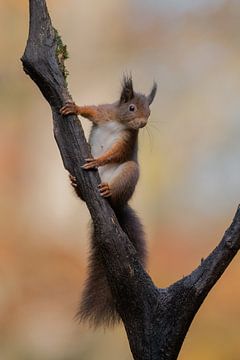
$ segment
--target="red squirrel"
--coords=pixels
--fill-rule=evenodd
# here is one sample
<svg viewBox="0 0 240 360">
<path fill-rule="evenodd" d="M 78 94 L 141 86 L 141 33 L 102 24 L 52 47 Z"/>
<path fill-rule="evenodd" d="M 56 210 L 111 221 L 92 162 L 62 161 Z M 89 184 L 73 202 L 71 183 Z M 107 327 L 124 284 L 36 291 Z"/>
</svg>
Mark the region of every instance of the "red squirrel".
<svg viewBox="0 0 240 360">
<path fill-rule="evenodd" d="M 116 103 L 93 106 L 78 106 L 74 103 L 68 103 L 59 110 L 62 115 L 77 114 L 89 119 L 93 124 L 90 134 L 89 141 L 93 158 L 87 159 L 82 168 L 87 171 L 98 167 L 101 180 L 98 191 L 102 197 L 108 198 L 122 228 L 137 250 L 138 256 L 144 266 L 146 259 L 146 254 L 143 227 L 138 217 L 128 203 L 134 192 L 139 176 L 139 166 L 137 158 L 137 152 L 138 130 L 146 126 L 150 113 L 150 106 L 156 94 L 157 86 L 155 82 L 148 96 L 134 92 L 131 76 L 123 76 L 122 89 L 120 98 Z M 88 320 L 93 326 L 104 325 L 113 325 L 119 318 L 106 277 L 100 253 L 94 241 L 95 235 L 93 230 L 91 245 L 91 249 L 88 278 L 86 282 L 79 311 L 77 315 L 81 320 Z M 80 196 L 74 176 L 70 175 L 71 181 L 79 197 Z"/>
</svg>

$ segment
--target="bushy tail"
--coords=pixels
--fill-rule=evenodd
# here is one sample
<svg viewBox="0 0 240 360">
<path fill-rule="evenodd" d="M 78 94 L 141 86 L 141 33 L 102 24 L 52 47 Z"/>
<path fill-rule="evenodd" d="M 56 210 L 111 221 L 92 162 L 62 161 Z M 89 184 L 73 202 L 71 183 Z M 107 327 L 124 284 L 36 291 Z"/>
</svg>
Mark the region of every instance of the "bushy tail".
<svg viewBox="0 0 240 360">
<path fill-rule="evenodd" d="M 102 259 L 95 240 L 95 235 L 93 230 L 91 241 L 91 250 L 88 268 L 88 275 L 83 292 L 79 312 L 78 310 L 77 317 L 81 320 L 88 320 L 90 324 L 96 327 L 101 325 L 106 326 L 111 326 L 118 322 L 120 318 L 116 310 L 115 305 L 107 279 L 104 266 L 102 262 Z M 132 208 L 127 205 L 122 208 L 115 211 L 117 217 L 120 225 L 136 249 L 140 260 L 144 266 L 145 263 L 146 255 L 143 227 L 138 217 Z"/>
</svg>

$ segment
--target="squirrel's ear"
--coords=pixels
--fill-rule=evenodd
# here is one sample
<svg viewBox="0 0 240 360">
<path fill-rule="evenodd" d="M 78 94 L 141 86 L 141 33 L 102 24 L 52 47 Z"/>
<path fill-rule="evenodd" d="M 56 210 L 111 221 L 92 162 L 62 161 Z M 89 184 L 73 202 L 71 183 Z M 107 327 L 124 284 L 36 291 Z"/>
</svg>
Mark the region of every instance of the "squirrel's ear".
<svg viewBox="0 0 240 360">
<path fill-rule="evenodd" d="M 151 105 L 151 104 L 153 101 L 155 97 L 157 90 L 157 84 L 158 83 L 154 82 L 152 89 L 150 93 L 147 98 L 148 100 L 149 105 Z"/>
<path fill-rule="evenodd" d="M 119 104 L 125 103 L 133 99 L 134 95 L 133 84 L 131 75 L 129 76 L 124 75 L 122 83 L 122 90 L 120 98 Z"/>
</svg>

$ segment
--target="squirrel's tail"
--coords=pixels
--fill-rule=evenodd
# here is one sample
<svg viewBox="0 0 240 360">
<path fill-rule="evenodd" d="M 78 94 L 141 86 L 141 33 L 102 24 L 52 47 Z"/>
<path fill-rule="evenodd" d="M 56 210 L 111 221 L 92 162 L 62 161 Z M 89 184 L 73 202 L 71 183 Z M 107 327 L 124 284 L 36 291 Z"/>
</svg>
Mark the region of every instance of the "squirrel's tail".
<svg viewBox="0 0 240 360">
<path fill-rule="evenodd" d="M 113 299 L 106 275 L 104 266 L 102 262 L 102 258 L 97 245 L 95 238 L 94 230 L 93 230 L 91 246 L 91 250 L 88 268 L 88 275 L 83 292 L 79 312 L 78 310 L 77 317 L 81 320 L 88 320 L 90 324 L 96 327 L 100 325 L 107 326 L 113 325 L 120 320 L 120 318 L 116 310 L 114 299 Z M 115 211 L 118 220 L 120 225 L 136 249 L 140 260 L 144 266 L 146 258 L 146 253 L 143 227 L 138 217 L 132 208 L 126 205 L 124 207 Z"/>
</svg>

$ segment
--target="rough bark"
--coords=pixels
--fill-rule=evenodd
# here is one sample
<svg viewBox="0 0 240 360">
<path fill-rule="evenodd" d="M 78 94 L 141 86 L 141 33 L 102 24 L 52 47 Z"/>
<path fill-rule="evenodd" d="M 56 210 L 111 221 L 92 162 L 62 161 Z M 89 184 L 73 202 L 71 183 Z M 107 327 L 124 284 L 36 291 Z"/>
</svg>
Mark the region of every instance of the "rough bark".
<svg viewBox="0 0 240 360">
<path fill-rule="evenodd" d="M 65 79 L 65 72 L 62 61 L 64 49 L 55 30 L 52 26 L 46 5 L 45 0 L 30 0 L 30 25 L 28 41 L 22 60 L 23 66 L 25 71 L 37 85 L 52 108 L 54 131 L 54 135 L 60 151 L 64 166 L 70 173 L 76 176 L 78 187 L 85 200 L 98 235 L 98 244 L 102 257 L 111 290 L 116 301 L 118 311 L 124 324 L 133 356 L 137 360 L 176 360 L 180 350 L 186 334 L 195 315 L 208 293 L 227 267 L 239 249 L 240 245 L 240 209 L 239 207 L 231 225 L 216 248 L 192 273 L 166 288 L 157 288 L 143 268 L 137 258 L 136 251 L 119 225 L 113 211 L 106 200 L 100 197 L 97 188 L 100 181 L 97 170 L 87 172 L 81 169 L 85 158 L 90 157 L 90 150 L 85 138 L 81 124 L 75 115 L 63 117 L 59 114 L 59 110 L 67 100 L 71 100 Z"/>
</svg>

